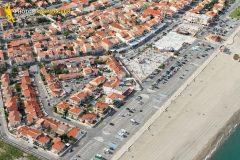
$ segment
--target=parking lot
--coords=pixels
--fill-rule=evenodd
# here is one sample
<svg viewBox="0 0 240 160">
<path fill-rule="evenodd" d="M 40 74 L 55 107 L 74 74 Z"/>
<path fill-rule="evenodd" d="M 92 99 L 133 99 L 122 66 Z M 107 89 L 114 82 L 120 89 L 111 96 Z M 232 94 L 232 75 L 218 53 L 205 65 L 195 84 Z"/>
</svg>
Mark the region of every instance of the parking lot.
<svg viewBox="0 0 240 160">
<path fill-rule="evenodd" d="M 166 52 L 162 52 L 155 50 L 151 48 L 148 48 L 141 54 L 137 56 L 132 59 L 123 59 L 124 62 L 131 70 L 141 81 L 147 77 L 149 75 L 161 65 L 173 54 Z"/>
<path fill-rule="evenodd" d="M 161 72 L 157 74 L 151 74 L 152 75 L 148 77 L 143 84 L 144 86 L 148 86 L 153 80 L 155 82 L 151 85 L 150 89 L 155 90 L 155 89 L 159 89 L 161 84 L 166 84 L 171 77 L 178 73 L 178 71 L 182 72 L 183 73 L 179 75 L 179 80 L 185 79 L 188 73 L 192 66 L 198 67 L 201 63 L 197 62 L 200 61 L 200 62 L 204 59 L 208 57 L 208 56 L 217 46 L 216 44 L 212 44 L 204 41 L 197 40 L 191 45 L 187 48 L 181 51 L 181 54 L 179 58 L 174 60 L 170 61 L 170 66 Z M 189 63 L 191 64 L 190 68 L 186 68 L 183 72 L 183 68 Z M 158 75 L 158 74 L 162 76 L 160 78 L 156 78 L 156 75 Z"/>
<path fill-rule="evenodd" d="M 238 24 L 239 26 L 239 22 L 237 20 L 226 18 L 222 18 L 224 19 L 216 20 L 213 27 L 209 27 L 208 31 L 214 34 L 219 35 L 224 37 L 225 36 L 229 35 L 230 32 L 231 34 L 231 30 L 237 26 Z"/>
</svg>

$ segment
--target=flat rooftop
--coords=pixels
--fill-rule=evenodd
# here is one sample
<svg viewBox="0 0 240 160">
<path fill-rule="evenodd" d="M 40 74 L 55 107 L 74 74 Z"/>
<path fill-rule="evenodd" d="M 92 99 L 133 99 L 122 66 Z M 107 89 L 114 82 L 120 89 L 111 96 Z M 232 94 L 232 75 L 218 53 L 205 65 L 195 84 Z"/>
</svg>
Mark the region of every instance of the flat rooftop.
<svg viewBox="0 0 240 160">
<path fill-rule="evenodd" d="M 183 43 L 187 43 L 192 44 L 195 40 L 196 38 L 193 37 L 180 34 L 177 33 L 172 31 L 173 32 L 170 32 L 165 36 L 161 39 L 154 43 L 154 46 L 159 49 L 162 50 L 167 50 L 172 49 L 176 51 L 180 49 L 182 47 Z"/>
</svg>

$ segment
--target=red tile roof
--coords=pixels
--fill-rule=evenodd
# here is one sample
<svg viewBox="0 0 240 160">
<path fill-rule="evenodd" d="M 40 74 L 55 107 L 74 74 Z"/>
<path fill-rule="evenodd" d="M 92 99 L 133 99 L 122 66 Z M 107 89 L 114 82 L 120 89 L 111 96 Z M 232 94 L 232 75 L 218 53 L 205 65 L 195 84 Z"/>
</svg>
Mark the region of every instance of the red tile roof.
<svg viewBox="0 0 240 160">
<path fill-rule="evenodd" d="M 19 111 L 10 111 L 8 117 L 9 122 L 10 124 L 16 122 L 21 122 L 21 116 Z"/>
<path fill-rule="evenodd" d="M 71 128 L 69 132 L 67 134 L 68 137 L 72 137 L 77 138 L 75 137 L 79 134 L 80 130 L 79 128 L 75 127 L 73 128 Z"/>
<path fill-rule="evenodd" d="M 93 85 L 97 85 L 97 86 L 104 82 L 106 79 L 104 76 L 99 76 L 95 78 L 91 81 L 89 83 Z"/>
<path fill-rule="evenodd" d="M 55 106 L 59 109 L 63 109 L 62 110 L 66 109 L 71 105 L 67 102 L 63 101 L 57 104 L 59 105 Z"/>
<path fill-rule="evenodd" d="M 71 107 L 73 108 L 69 109 L 68 113 L 76 114 L 80 114 L 81 110 L 79 107 Z"/>
<path fill-rule="evenodd" d="M 18 128 L 18 133 L 23 136 L 28 136 L 34 139 L 36 139 L 41 135 L 43 134 L 41 131 L 36 129 L 25 126 L 22 126 Z"/>
<path fill-rule="evenodd" d="M 80 118 L 82 120 L 95 120 L 97 118 L 97 114 L 93 113 L 85 113 L 87 114 L 83 114 Z"/>
<path fill-rule="evenodd" d="M 103 102 L 98 101 L 95 105 L 95 107 L 102 110 L 107 108 L 108 106 L 108 104 Z"/>
<path fill-rule="evenodd" d="M 113 100 L 116 99 L 122 99 L 122 100 L 126 97 L 120 94 L 115 93 L 111 93 L 107 95 L 107 97 Z"/>
<path fill-rule="evenodd" d="M 49 142 L 50 140 L 50 138 L 49 137 L 45 135 L 42 135 L 38 137 L 37 140 L 40 144 L 45 144 Z"/>
<path fill-rule="evenodd" d="M 59 138 L 54 138 L 53 143 L 55 144 L 52 145 L 52 149 L 57 150 L 55 151 L 60 152 L 62 150 L 64 150 L 62 149 L 66 146 L 65 145 L 62 141 L 61 143 L 61 138 L 59 141 Z"/>
<path fill-rule="evenodd" d="M 120 82 L 120 81 L 117 77 L 114 77 L 110 78 L 106 83 L 105 81 L 104 87 L 106 87 L 115 88 Z"/>
</svg>

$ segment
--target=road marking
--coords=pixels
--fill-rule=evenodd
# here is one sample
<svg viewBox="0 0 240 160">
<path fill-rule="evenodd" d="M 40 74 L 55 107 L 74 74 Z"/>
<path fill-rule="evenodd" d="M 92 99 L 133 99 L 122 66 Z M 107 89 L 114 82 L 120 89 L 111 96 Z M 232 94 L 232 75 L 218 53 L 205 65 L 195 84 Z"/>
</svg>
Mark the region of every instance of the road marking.
<svg viewBox="0 0 240 160">
<path fill-rule="evenodd" d="M 153 93 L 157 92 L 148 88 L 147 91 L 147 93 L 151 93 L 149 94 Z"/>
<path fill-rule="evenodd" d="M 107 131 L 104 131 L 103 129 L 102 133 L 106 135 L 110 135 L 111 133 Z"/>
<path fill-rule="evenodd" d="M 156 95 L 152 95 L 153 101 L 154 101 L 158 103 L 163 101 L 167 96 L 168 95 L 160 93 Z"/>
<path fill-rule="evenodd" d="M 143 98 L 149 99 L 149 95 L 145 94 L 140 94 L 140 96 L 145 97 Z"/>
<path fill-rule="evenodd" d="M 103 137 L 95 137 L 93 138 L 99 142 L 104 142 L 104 141 Z"/>
<path fill-rule="evenodd" d="M 190 63 L 190 64 L 195 66 L 198 67 L 201 65 L 194 63 Z"/>
<path fill-rule="evenodd" d="M 154 105 L 151 105 L 152 108 L 159 109 L 161 106 L 158 107 Z"/>
<path fill-rule="evenodd" d="M 162 93 L 158 93 L 160 94 L 156 94 L 159 95 L 159 96 L 164 98 L 167 97 L 167 95 Z"/>
</svg>

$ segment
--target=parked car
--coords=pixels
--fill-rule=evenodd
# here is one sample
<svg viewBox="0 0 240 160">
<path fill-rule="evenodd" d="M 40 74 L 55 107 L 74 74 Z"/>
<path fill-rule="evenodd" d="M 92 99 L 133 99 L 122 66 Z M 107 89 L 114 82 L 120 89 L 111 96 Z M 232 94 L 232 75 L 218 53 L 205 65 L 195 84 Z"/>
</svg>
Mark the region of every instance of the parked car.
<svg viewBox="0 0 240 160">
<path fill-rule="evenodd" d="M 130 113 L 135 113 L 131 110 L 129 110 Z"/>
</svg>

